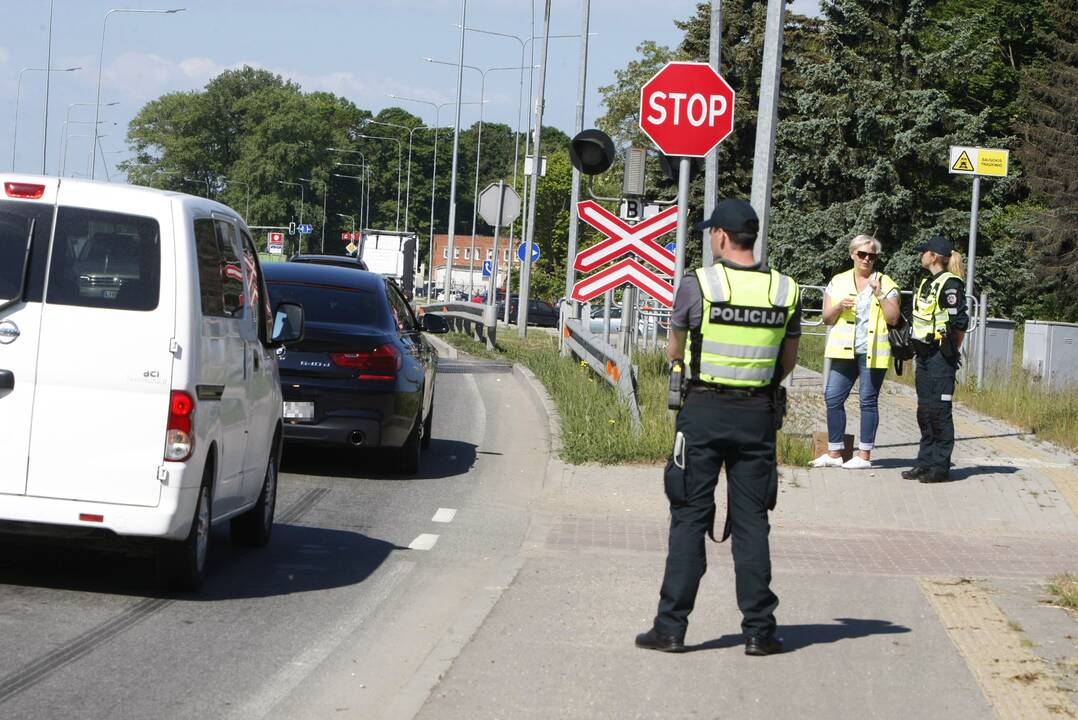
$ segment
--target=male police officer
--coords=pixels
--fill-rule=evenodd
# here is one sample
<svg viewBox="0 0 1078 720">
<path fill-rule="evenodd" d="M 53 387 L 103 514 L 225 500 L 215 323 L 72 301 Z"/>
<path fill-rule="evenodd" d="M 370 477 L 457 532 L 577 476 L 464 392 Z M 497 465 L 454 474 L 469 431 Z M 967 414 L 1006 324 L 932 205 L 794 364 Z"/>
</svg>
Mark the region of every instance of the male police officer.
<svg viewBox="0 0 1078 720">
<path fill-rule="evenodd" d="M 713 254 L 719 261 L 684 278 L 675 299 L 668 350 L 671 365 L 684 361 L 687 337 L 689 388 L 677 418 L 674 450 L 665 472 L 665 488 L 671 510 L 668 558 L 653 629 L 636 637 L 637 647 L 670 652 L 682 652 L 688 620 L 706 564 L 705 534 L 712 534 L 716 510 L 714 495 L 721 466 L 726 466 L 728 491 L 727 516 L 722 540 L 731 534 L 738 605 L 742 613 L 746 655 L 771 655 L 783 649 L 775 634 L 777 597 L 771 592 L 768 510 L 774 507 L 777 493 L 775 400 L 777 383 L 794 369 L 800 334 L 799 287 L 795 281 L 754 261 L 753 248 L 760 224 L 752 207 L 741 199 L 727 199 L 717 205 L 710 219 L 696 225 L 695 230 L 709 229 Z"/>
</svg>

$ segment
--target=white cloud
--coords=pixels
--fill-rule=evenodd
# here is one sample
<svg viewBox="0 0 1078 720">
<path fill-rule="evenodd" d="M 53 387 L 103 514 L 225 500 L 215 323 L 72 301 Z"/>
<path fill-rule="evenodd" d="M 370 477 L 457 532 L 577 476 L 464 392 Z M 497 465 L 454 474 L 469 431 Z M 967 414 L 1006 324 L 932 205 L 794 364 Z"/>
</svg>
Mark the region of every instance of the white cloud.
<svg viewBox="0 0 1078 720">
<path fill-rule="evenodd" d="M 10 59 L 10 51 L 4 46 L 0 46 L 0 64 L 7 64 Z"/>
</svg>

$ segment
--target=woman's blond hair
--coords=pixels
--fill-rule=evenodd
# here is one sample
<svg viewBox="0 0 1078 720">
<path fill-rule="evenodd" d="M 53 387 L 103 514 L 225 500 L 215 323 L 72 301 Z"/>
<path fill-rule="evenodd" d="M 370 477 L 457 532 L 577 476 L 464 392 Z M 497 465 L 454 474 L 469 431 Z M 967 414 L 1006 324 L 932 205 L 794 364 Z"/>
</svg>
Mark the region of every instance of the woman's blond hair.
<svg viewBox="0 0 1078 720">
<path fill-rule="evenodd" d="M 872 252 L 879 254 L 882 249 L 881 243 L 875 238 L 869 235 L 859 234 L 850 241 L 849 248 L 849 253 L 852 254 L 858 249 L 867 244 L 871 244 L 873 249 Z"/>
<path fill-rule="evenodd" d="M 965 274 L 964 263 L 960 252 L 953 251 L 949 258 L 947 270 L 960 278 L 963 278 Z"/>
</svg>

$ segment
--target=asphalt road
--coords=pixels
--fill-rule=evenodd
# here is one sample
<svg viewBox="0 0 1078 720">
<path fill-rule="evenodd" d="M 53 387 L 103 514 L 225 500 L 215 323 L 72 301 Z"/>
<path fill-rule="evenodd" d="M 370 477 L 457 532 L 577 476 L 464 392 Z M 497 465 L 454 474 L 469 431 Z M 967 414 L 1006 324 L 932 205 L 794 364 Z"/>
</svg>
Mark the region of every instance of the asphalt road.
<svg viewBox="0 0 1078 720">
<path fill-rule="evenodd" d="M 0 716 L 7 720 L 63 717 L 124 719 L 165 718 L 411 718 L 517 572 L 528 520 L 527 505 L 540 491 L 548 454 L 545 419 L 535 410 L 524 386 L 512 374 L 458 365 L 438 377 L 433 441 L 418 477 L 403 479 L 389 473 L 387 460 L 377 455 L 286 449 L 273 540 L 265 550 L 236 549 L 229 545 L 226 526 L 215 529 L 208 580 L 200 595 L 163 595 L 154 587 L 151 561 L 76 547 L 50 548 L 0 544 Z"/>
</svg>

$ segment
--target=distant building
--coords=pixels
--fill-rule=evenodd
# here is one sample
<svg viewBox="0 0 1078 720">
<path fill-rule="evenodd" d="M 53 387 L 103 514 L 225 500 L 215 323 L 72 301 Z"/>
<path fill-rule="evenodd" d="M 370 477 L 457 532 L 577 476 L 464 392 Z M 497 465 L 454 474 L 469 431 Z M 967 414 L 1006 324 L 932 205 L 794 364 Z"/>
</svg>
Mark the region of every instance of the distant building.
<svg viewBox="0 0 1078 720">
<path fill-rule="evenodd" d="M 471 274 L 471 285 L 475 289 L 485 288 L 488 279 L 483 277 L 482 271 L 484 261 L 493 259 L 493 247 L 494 237 L 476 235 L 474 255 L 472 249 L 472 238 L 470 234 L 455 234 L 451 281 L 452 286 L 457 289 L 467 290 L 469 286 L 469 274 Z M 434 239 L 433 268 L 433 277 L 437 286 L 443 285 L 448 261 L 448 234 L 435 234 Z M 510 256 L 508 237 L 499 237 L 498 286 L 504 288 L 507 264 Z M 425 264 L 428 258 L 421 258 Z"/>
</svg>

